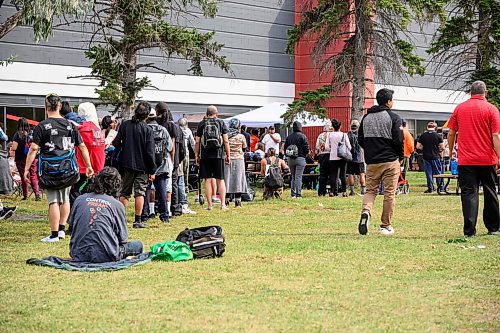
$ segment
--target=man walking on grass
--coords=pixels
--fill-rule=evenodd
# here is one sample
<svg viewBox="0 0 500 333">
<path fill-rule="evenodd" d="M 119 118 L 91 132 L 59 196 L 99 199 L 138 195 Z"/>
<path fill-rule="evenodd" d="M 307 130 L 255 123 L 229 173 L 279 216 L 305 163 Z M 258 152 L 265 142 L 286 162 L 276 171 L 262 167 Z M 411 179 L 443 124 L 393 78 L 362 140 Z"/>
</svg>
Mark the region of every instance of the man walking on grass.
<svg viewBox="0 0 500 333">
<path fill-rule="evenodd" d="M 416 148 L 423 151 L 424 168 L 426 176 L 428 189 L 423 193 L 432 193 L 434 190 L 434 181 L 433 176 L 443 173 L 442 165 L 440 156 L 444 149 L 444 143 L 442 137 L 436 133 L 436 123 L 430 121 L 427 126 L 427 131 L 425 132 L 419 137 Z M 443 179 L 436 179 L 436 183 L 440 191 L 443 189 Z"/>
<path fill-rule="evenodd" d="M 94 172 L 92 168 L 88 151 L 75 125 L 61 116 L 60 112 L 62 105 L 60 97 L 55 94 L 48 94 L 45 99 L 45 107 L 48 118 L 37 125 L 33 132 L 33 138 L 27 158 L 24 173 L 25 180 L 29 181 L 29 170 L 39 151 L 41 160 L 40 185 L 46 189 L 46 194 L 49 206 L 49 220 L 51 228 L 51 235 L 42 239 L 41 242 L 56 242 L 65 237 L 65 227 L 70 211 L 70 188 L 78 179 L 79 171 L 75 156 L 75 146 L 80 150 L 86 167 L 85 173 L 88 178 L 92 177 Z"/>
<path fill-rule="evenodd" d="M 458 105 L 454 111 L 449 121 L 448 145 L 453 148 L 458 135 L 458 142 L 459 156 L 458 163 L 459 183 L 461 191 L 461 198 L 464 221 L 464 236 L 469 237 L 474 237 L 476 233 L 476 228 L 479 205 L 479 185 L 482 184 L 484 192 L 484 199 L 483 220 L 489 235 L 500 235 L 500 220 L 499 203 L 496 191 L 497 168 L 500 160 L 500 117 L 498 109 L 486 101 L 487 89 L 485 83 L 481 81 L 475 81 L 470 88 L 471 99 Z M 453 159 L 453 149 L 450 149 L 450 159 Z"/>
<path fill-rule="evenodd" d="M 364 150 L 365 161 L 367 165 L 366 176 L 366 193 L 364 197 L 362 211 L 358 229 L 361 235 L 367 235 L 374 202 L 379 190 L 379 185 L 382 180 L 384 188 L 384 198 L 380 229 L 379 230 L 382 235 L 393 235 L 394 231 L 391 222 L 395 206 L 395 194 L 400 172 L 400 164 L 403 160 L 404 154 L 403 144 L 404 140 L 401 117 L 391 111 L 393 104 L 393 91 L 385 88 L 377 91 L 376 98 L 378 104 L 369 109 L 361 122 L 358 134 L 358 140 L 360 145 Z"/>
<path fill-rule="evenodd" d="M 230 151 L 228 137 L 229 130 L 223 121 L 218 118 L 218 109 L 214 106 L 208 106 L 205 119 L 199 125 L 196 133 L 195 154 L 196 162 L 200 167 L 200 178 L 205 180 L 205 192 L 208 203 L 207 211 L 213 209 L 213 200 L 212 195 L 216 195 L 214 194 L 212 183 L 215 178 L 219 192 L 221 205 L 221 210 L 227 210 L 225 203 L 226 189 L 224 179 L 224 163 L 229 164 L 229 155 Z"/>
</svg>

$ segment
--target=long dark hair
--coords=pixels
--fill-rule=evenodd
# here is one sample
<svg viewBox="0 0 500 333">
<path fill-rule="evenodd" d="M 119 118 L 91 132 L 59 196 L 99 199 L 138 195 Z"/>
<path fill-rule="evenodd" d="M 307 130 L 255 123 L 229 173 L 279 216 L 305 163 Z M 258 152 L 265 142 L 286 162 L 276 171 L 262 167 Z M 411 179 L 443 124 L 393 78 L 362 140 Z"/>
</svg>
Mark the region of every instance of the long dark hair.
<svg viewBox="0 0 500 333">
<path fill-rule="evenodd" d="M 23 117 L 18 120 L 17 132 L 18 136 L 22 139 L 25 139 L 27 134 L 30 132 L 30 126 L 26 118 Z"/>
<path fill-rule="evenodd" d="M 121 188 L 122 180 L 118 170 L 112 167 L 104 167 L 99 173 L 98 175 L 94 177 L 92 184 L 89 186 L 89 190 L 97 194 L 105 194 L 117 198 L 119 195 Z"/>
<path fill-rule="evenodd" d="M 155 107 L 155 108 L 157 115 L 157 120 L 158 124 L 162 125 L 170 121 L 173 121 L 173 118 L 168 106 L 169 105 L 165 102 L 159 102 Z"/>
<path fill-rule="evenodd" d="M 148 117 L 149 114 L 151 109 L 151 106 L 148 102 L 142 101 L 140 102 L 139 102 L 135 110 L 134 115 L 131 119 L 135 122 L 140 122 L 144 120 Z"/>
</svg>

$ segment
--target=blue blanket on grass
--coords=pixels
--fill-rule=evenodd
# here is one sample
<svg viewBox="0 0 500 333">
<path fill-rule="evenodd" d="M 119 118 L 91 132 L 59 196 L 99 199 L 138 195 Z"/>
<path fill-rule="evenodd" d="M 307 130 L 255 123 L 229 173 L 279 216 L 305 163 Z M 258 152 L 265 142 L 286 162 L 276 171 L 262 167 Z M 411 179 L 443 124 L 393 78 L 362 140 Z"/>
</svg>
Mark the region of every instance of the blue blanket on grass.
<svg viewBox="0 0 500 333">
<path fill-rule="evenodd" d="M 78 262 L 72 261 L 68 259 L 63 259 L 58 257 L 52 256 L 43 259 L 33 258 L 27 260 L 26 264 L 48 267 L 70 271 L 88 272 L 111 271 L 115 271 L 129 268 L 133 266 L 139 266 L 151 262 L 152 257 L 152 253 L 143 253 L 130 259 L 124 259 L 119 261 L 113 262 L 100 263 Z"/>
</svg>

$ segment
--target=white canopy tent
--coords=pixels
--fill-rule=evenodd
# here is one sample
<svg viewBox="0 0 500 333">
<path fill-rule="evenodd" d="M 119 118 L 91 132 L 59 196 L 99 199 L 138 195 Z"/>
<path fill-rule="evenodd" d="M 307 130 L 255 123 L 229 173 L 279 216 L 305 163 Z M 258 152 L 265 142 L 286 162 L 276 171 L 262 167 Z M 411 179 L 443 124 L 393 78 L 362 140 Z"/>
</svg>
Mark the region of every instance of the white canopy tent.
<svg viewBox="0 0 500 333">
<path fill-rule="evenodd" d="M 282 116 L 287 110 L 289 104 L 279 103 L 272 103 L 261 107 L 235 116 L 225 120 L 228 121 L 231 119 L 236 118 L 244 125 L 248 127 L 258 128 L 267 127 L 277 124 L 283 124 L 284 122 Z M 317 116 L 310 115 L 305 111 L 304 114 L 300 116 L 298 120 L 302 122 L 303 127 L 323 126 L 325 121 Z"/>
</svg>

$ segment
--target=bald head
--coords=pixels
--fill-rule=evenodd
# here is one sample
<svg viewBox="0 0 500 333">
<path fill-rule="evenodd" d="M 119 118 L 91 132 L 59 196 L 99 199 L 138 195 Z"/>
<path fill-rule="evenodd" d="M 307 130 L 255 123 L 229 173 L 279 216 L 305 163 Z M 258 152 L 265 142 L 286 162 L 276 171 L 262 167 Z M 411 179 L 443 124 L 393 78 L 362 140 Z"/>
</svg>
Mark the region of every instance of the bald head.
<svg viewBox="0 0 500 333">
<path fill-rule="evenodd" d="M 218 115 L 218 111 L 216 106 L 211 105 L 207 108 L 206 115 L 208 117 L 213 117 Z"/>
<path fill-rule="evenodd" d="M 471 95 L 481 95 L 485 96 L 487 89 L 485 83 L 482 81 L 474 81 L 476 82 L 472 83 L 470 90 Z"/>
</svg>

